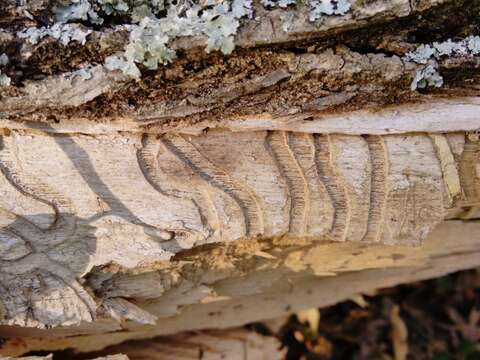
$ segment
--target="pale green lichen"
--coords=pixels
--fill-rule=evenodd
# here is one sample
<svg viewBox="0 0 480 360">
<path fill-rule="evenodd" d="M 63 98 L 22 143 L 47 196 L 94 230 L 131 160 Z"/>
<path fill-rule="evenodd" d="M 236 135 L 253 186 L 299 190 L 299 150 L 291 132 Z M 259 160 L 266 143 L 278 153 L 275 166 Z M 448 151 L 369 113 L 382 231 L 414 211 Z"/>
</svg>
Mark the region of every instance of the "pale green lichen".
<svg viewBox="0 0 480 360">
<path fill-rule="evenodd" d="M 129 61 L 124 58 L 124 56 L 119 56 L 113 55 L 105 58 L 105 69 L 112 71 L 117 70 L 121 70 L 125 74 L 131 77 L 138 79 L 142 76 L 140 71 L 133 61 Z"/>
<path fill-rule="evenodd" d="M 59 4 L 53 8 L 56 16 L 57 21 L 61 22 L 65 22 L 73 20 L 88 20 L 94 23 L 102 23 L 104 19 L 100 19 L 96 12 L 93 8 L 91 3 L 87 0 L 73 0 L 68 4 Z"/>
<path fill-rule="evenodd" d="M 175 58 L 175 52 L 168 47 L 169 42 L 176 37 L 198 35 L 205 35 L 207 39 L 206 51 L 219 50 L 225 54 L 230 54 L 234 48 L 234 37 L 240 25 L 240 19 L 253 16 L 253 6 L 251 0 L 235 0 L 218 3 L 213 0 L 208 0 L 203 5 L 191 4 L 182 9 L 177 6 L 169 6 L 166 17 L 145 16 L 138 25 L 132 25 L 129 41 L 124 53 L 111 56 L 105 62 L 107 69 L 114 70 L 118 69 L 131 76 L 138 79 L 141 74 L 136 64 L 142 64 L 149 69 L 157 69 L 158 65 L 170 62 Z M 343 15 L 351 9 L 350 0 L 314 0 L 310 2 L 310 21 L 316 21 L 323 15 Z M 279 6 L 284 8 L 295 3 L 295 0 L 262 0 L 263 5 L 269 7 Z"/>
<path fill-rule="evenodd" d="M 449 39 L 443 42 L 435 42 L 431 44 L 421 45 L 414 51 L 407 53 L 405 57 L 406 61 L 413 61 L 420 64 L 426 64 L 429 60 L 434 58 L 439 59 L 445 56 L 474 56 L 480 54 L 480 36 L 470 36 L 460 41 L 453 41 Z"/>
<path fill-rule="evenodd" d="M 426 65 L 433 60 L 438 60 L 443 57 L 454 56 L 474 56 L 480 54 L 480 36 L 470 36 L 460 41 L 453 41 L 449 39 L 443 42 L 435 42 L 431 44 L 422 44 L 414 51 L 407 53 L 404 58 L 408 61 L 412 61 L 417 63 Z M 443 78 L 438 72 L 436 64 L 430 64 L 427 66 L 418 70 L 414 79 L 411 85 L 411 89 L 424 88 L 428 86 L 441 87 L 443 84 Z"/>
<path fill-rule="evenodd" d="M 285 33 L 289 33 L 293 28 L 295 19 L 295 14 L 292 12 L 285 12 L 287 13 L 281 15 L 280 18 L 282 22 L 282 29 Z"/>
<path fill-rule="evenodd" d="M 73 72 L 72 73 L 72 77 L 78 76 L 83 80 L 88 80 L 92 78 L 92 75 L 90 67 L 85 67 L 83 68 L 82 68 Z"/>
<path fill-rule="evenodd" d="M 419 88 L 425 88 L 428 86 L 439 87 L 443 86 L 444 82 L 442 76 L 438 72 L 436 68 L 432 65 L 428 65 L 428 66 L 420 70 L 418 70 L 411 85 L 411 90 L 414 91 Z"/>
<path fill-rule="evenodd" d="M 8 64 L 9 63 L 9 59 L 8 56 L 4 53 L 3 52 L 0 56 L 0 66 L 4 66 Z"/>
<path fill-rule="evenodd" d="M 1 73 L 1 70 L 0 73 L 0 87 L 5 87 L 10 85 L 11 83 L 11 78 L 5 74 Z"/>
<path fill-rule="evenodd" d="M 48 36 L 59 40 L 63 45 L 67 45 L 71 40 L 76 41 L 84 45 L 87 37 L 92 31 L 79 24 L 72 24 L 56 23 L 49 27 L 43 27 L 39 28 L 35 27 L 31 27 L 17 33 L 17 37 L 25 39 L 32 44 L 36 44 L 43 38 Z"/>
<path fill-rule="evenodd" d="M 157 69 L 159 65 L 167 64 L 175 58 L 176 53 L 169 45 L 176 38 L 186 36 L 206 36 L 206 52 L 217 50 L 229 55 L 235 48 L 234 37 L 238 30 L 241 18 L 253 18 L 253 7 L 252 0 L 179 0 L 64 0 L 54 2 L 52 9 L 58 23 L 40 28 L 30 28 L 18 33 L 18 37 L 27 39 L 31 44 L 36 44 L 44 37 L 49 36 L 61 41 L 65 45 L 74 40 L 84 44 L 87 37 L 92 31 L 75 22 L 88 23 L 105 26 L 106 20 L 116 22 L 120 21 L 130 33 L 128 42 L 123 53 L 116 54 L 105 59 L 105 68 L 112 70 L 119 70 L 137 79 L 142 75 L 137 65 L 141 64 L 148 69 Z M 351 9 L 350 0 L 311 0 L 306 4 L 310 9 L 310 21 L 317 21 L 322 15 L 344 15 Z M 296 0 L 260 0 L 265 7 L 278 7 L 285 8 L 296 3 Z"/>
<path fill-rule="evenodd" d="M 144 17 L 154 17 L 158 15 L 160 11 L 164 10 L 166 7 L 164 0 L 72 0 L 63 4 L 59 4 L 54 7 L 54 11 L 57 21 L 64 22 L 82 20 L 87 20 L 95 24 L 103 24 L 105 16 L 117 15 L 122 16 L 128 16 L 132 22 L 137 23 L 141 21 Z"/>
<path fill-rule="evenodd" d="M 325 15 L 345 15 L 351 9 L 351 5 L 350 0 L 312 0 L 309 2 L 310 6 L 310 13 L 309 17 L 310 21 L 315 22 L 321 18 Z"/>
<path fill-rule="evenodd" d="M 340 15 L 344 15 L 349 12 L 351 8 L 351 4 L 350 0 L 308 0 L 309 12 L 309 20 L 312 22 L 316 22 L 324 16 Z M 278 7 L 283 8 L 287 8 L 288 6 L 296 4 L 296 0 L 260 0 L 262 5 L 267 8 L 273 8 Z"/>
<path fill-rule="evenodd" d="M 270 8 L 278 7 L 282 8 L 286 8 L 291 5 L 294 5 L 296 2 L 296 0 L 260 0 L 261 4 L 265 7 Z"/>
<path fill-rule="evenodd" d="M 7 86 L 9 86 L 11 82 L 11 78 L 2 72 L 0 68 L 0 87 Z M 9 62 L 9 60 L 8 56 L 4 53 L 0 55 L 0 67 L 6 66 Z"/>
<path fill-rule="evenodd" d="M 170 7 L 165 18 L 146 17 L 137 25 L 132 25 L 129 40 L 124 53 L 111 56 L 106 59 L 105 64 L 106 68 L 110 70 L 118 69 L 131 76 L 138 79 L 141 74 L 136 64 L 142 64 L 147 68 L 152 70 L 157 69 L 159 65 L 167 64 L 175 58 L 176 52 L 168 47 L 169 42 L 174 38 L 184 36 L 203 35 L 207 36 L 206 51 L 219 50 L 225 54 L 230 54 L 234 48 L 234 36 L 240 25 L 240 18 L 251 15 L 252 3 L 244 0 L 234 0 L 230 3 L 223 3 L 219 4 L 209 1 L 204 7 L 193 5 L 185 11 L 179 11 L 177 7 Z"/>
</svg>

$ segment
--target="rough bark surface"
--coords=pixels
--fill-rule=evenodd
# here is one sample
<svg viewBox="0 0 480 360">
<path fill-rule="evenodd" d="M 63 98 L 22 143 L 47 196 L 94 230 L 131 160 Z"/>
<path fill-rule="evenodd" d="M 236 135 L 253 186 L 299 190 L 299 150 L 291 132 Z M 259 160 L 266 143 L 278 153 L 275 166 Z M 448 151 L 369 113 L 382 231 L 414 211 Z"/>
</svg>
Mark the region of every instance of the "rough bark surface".
<svg viewBox="0 0 480 360">
<path fill-rule="evenodd" d="M 49 2 L 27 2 L 21 7 L 8 0 L 0 12 L 0 51 L 11 58 L 6 70 L 12 85 L 0 88 L 0 309 L 1 355 L 18 356 L 33 350 L 74 349 L 78 351 L 94 351 L 122 341 L 209 327 L 227 327 L 278 316 L 306 307 L 327 305 L 370 289 L 431 277 L 480 264 L 480 109 L 478 73 L 479 56 L 468 54 L 434 60 L 444 76 L 444 88 L 412 91 L 411 81 L 423 66 L 404 57 L 419 44 L 476 34 L 480 1 L 380 0 L 354 1 L 348 15 L 328 17 L 314 26 L 303 8 L 266 10 L 256 3 L 256 17 L 244 21 L 236 38 L 236 49 L 229 57 L 201 52 L 202 38 L 175 39 L 170 46 L 181 51 L 176 61 L 155 71 L 142 70 L 143 77 L 137 82 L 102 65 L 105 57 L 121 49 L 129 41 L 127 31 L 104 27 L 94 28 L 83 46 L 76 43 L 61 46 L 58 40 L 46 37 L 34 46 L 14 34 L 43 16 Z M 89 63 L 89 77 L 76 72 Z M 292 18 L 286 31 L 284 17 Z"/>
</svg>

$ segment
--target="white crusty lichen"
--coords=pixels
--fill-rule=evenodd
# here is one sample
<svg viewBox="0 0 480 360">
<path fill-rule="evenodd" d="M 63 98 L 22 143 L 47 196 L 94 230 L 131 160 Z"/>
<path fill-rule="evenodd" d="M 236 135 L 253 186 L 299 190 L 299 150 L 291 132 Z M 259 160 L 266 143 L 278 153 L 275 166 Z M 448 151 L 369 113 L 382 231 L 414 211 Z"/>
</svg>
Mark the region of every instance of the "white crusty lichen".
<svg viewBox="0 0 480 360">
<path fill-rule="evenodd" d="M 1 68 L 0 70 L 0 87 L 7 86 L 9 86 L 11 82 L 11 81 L 10 77 L 3 73 L 2 74 Z M 0 55 L 0 68 L 5 66 L 9 63 L 9 59 L 7 55 L 4 53 Z"/>
<path fill-rule="evenodd" d="M 282 8 L 286 8 L 291 5 L 294 5 L 296 2 L 296 0 L 260 0 L 261 4 L 265 7 L 270 8 L 278 7 Z"/>
<path fill-rule="evenodd" d="M 319 20 L 322 16 L 327 15 L 344 15 L 351 9 L 351 5 L 350 0 L 312 0 L 309 2 L 310 6 L 310 11 L 309 20 L 313 22 Z"/>
<path fill-rule="evenodd" d="M 63 4 L 59 4 L 53 8 L 56 16 L 57 21 L 62 22 L 81 20 L 88 20 L 95 24 L 99 24 L 103 23 L 103 19 L 99 17 L 97 13 L 94 9 L 91 3 L 87 0 L 73 0 L 68 3 Z"/>
<path fill-rule="evenodd" d="M 79 24 L 60 23 L 56 23 L 49 27 L 47 26 L 39 28 L 35 27 L 31 27 L 17 33 L 17 37 L 25 39 L 32 44 L 36 44 L 43 38 L 47 36 L 57 39 L 64 45 L 68 45 L 71 40 L 76 41 L 84 45 L 87 37 L 93 31 Z"/>
<path fill-rule="evenodd" d="M 164 64 L 171 62 L 177 54 L 169 45 L 174 38 L 186 36 L 204 36 L 206 40 L 206 52 L 217 50 L 229 55 L 234 49 L 234 37 L 238 30 L 241 18 L 253 18 L 253 7 L 252 0 L 183 0 L 179 1 L 167 0 L 63 0 L 55 2 L 51 9 L 57 22 L 51 25 L 38 28 L 34 27 L 18 32 L 17 36 L 35 44 L 47 35 L 61 41 L 64 46 L 73 40 L 84 44 L 92 30 L 78 23 L 106 26 L 106 21 L 121 21 L 130 32 L 129 41 L 123 53 L 118 53 L 105 59 L 105 67 L 110 70 L 119 70 L 137 79 L 141 76 L 138 64 L 153 70 Z M 310 10 L 309 20 L 314 22 L 326 15 L 345 15 L 351 8 L 350 0 L 309 0 L 306 4 Z M 296 0 L 260 0 L 265 7 L 276 7 L 285 8 L 296 3 Z"/>
<path fill-rule="evenodd" d="M 442 76 L 438 73 L 437 69 L 432 65 L 428 65 L 428 66 L 422 69 L 418 70 L 411 85 L 411 90 L 413 91 L 419 88 L 426 88 L 427 86 L 440 87 L 443 85 L 443 80 Z"/>
<path fill-rule="evenodd" d="M 480 36 L 470 36 L 462 40 L 456 42 L 449 39 L 443 42 L 435 42 L 431 44 L 421 45 L 415 50 L 406 54 L 405 59 L 409 61 L 413 61 L 420 64 L 426 64 L 431 59 L 440 59 L 445 56 L 472 56 L 480 54 Z"/>
<path fill-rule="evenodd" d="M 443 78 L 438 72 L 436 65 L 430 63 L 434 60 L 439 60 L 443 57 L 454 56 L 474 56 L 480 54 L 480 36 L 470 36 L 460 41 L 453 41 L 449 39 L 443 42 L 435 42 L 431 44 L 423 44 L 417 47 L 414 51 L 410 52 L 405 55 L 405 60 L 414 62 L 419 64 L 428 65 L 423 68 L 418 70 L 411 85 L 411 89 L 424 88 L 428 86 L 441 87 L 443 84 Z"/>
<path fill-rule="evenodd" d="M 9 59 L 8 56 L 4 53 L 3 52 L 0 56 L 0 66 L 4 66 L 8 64 L 9 63 Z"/>
<path fill-rule="evenodd" d="M 322 18 L 323 16 L 328 15 L 345 15 L 351 8 L 351 4 L 350 0 L 309 0 L 307 3 L 309 7 L 309 19 L 311 22 L 315 22 Z M 260 0 L 262 5 L 267 8 L 273 8 L 278 7 L 283 8 L 287 8 L 288 6 L 296 4 L 296 0 Z"/>
<path fill-rule="evenodd" d="M 92 74 L 91 69 L 90 67 L 86 67 L 82 68 L 73 72 L 72 71 L 72 76 L 74 77 L 78 76 L 79 77 L 83 80 L 88 80 L 92 78 Z"/>
<path fill-rule="evenodd" d="M 153 17 L 166 8 L 165 0 L 75 0 L 56 5 L 54 9 L 57 21 L 63 22 L 80 20 L 89 21 L 95 24 L 102 24 L 105 16 L 117 15 L 130 17 L 132 22 L 137 23 L 141 21 L 145 16 Z"/>
</svg>

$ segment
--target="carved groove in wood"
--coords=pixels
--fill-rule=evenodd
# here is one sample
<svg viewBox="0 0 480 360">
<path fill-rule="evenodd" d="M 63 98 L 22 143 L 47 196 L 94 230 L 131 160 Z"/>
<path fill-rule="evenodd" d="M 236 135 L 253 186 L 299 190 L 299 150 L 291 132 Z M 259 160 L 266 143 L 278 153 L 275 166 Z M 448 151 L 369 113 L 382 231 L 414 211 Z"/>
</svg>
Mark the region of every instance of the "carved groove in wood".
<svg viewBox="0 0 480 360">
<path fill-rule="evenodd" d="M 14 131 L 5 132 L 0 145 L 0 295 L 3 323 L 39 327 L 75 324 L 82 320 L 91 322 L 96 316 L 98 299 L 82 285 L 84 276 L 97 266 L 114 263 L 126 268 L 133 268 L 157 261 L 167 260 L 180 251 L 206 243 L 229 242 L 245 238 L 283 236 L 342 241 L 379 242 L 389 244 L 419 244 L 436 225 L 443 220 L 456 199 L 465 205 L 478 203 L 480 197 L 478 139 L 460 134 L 441 135 L 435 142 L 429 135 L 376 135 L 356 136 L 309 134 L 277 131 L 235 132 L 216 130 L 200 136 L 166 134 L 162 136 L 129 134 L 100 136 L 30 134 Z M 455 180 L 462 186 L 461 194 L 451 194 Z M 454 158 L 454 166 L 446 163 Z"/>
</svg>

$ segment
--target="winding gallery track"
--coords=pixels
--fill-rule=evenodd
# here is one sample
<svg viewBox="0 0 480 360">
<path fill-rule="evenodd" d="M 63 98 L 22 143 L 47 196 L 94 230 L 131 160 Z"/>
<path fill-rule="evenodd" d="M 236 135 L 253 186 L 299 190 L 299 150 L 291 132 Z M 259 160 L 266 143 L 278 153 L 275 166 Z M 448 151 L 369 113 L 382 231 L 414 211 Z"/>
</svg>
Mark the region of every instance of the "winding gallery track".
<svg viewBox="0 0 480 360">
<path fill-rule="evenodd" d="M 347 241 L 400 245 L 420 245 L 434 227 L 448 217 L 473 215 L 480 198 L 479 181 L 476 175 L 480 144 L 477 134 L 418 134 L 353 136 L 349 135 L 328 135 L 275 131 L 235 132 L 212 130 L 201 136 L 140 134 L 91 136 L 38 133 L 24 134 L 20 131 L 6 131 L 1 139 L 0 163 L 2 240 L 0 297 L 5 311 L 4 323 L 28 326 L 68 325 L 95 319 L 97 305 L 93 297 L 78 280 L 98 266 L 113 263 L 128 270 L 169 260 L 177 254 L 208 243 L 227 243 L 256 238 L 297 238 L 338 242 Z M 48 298 L 44 293 L 54 290 L 60 296 Z"/>
</svg>

